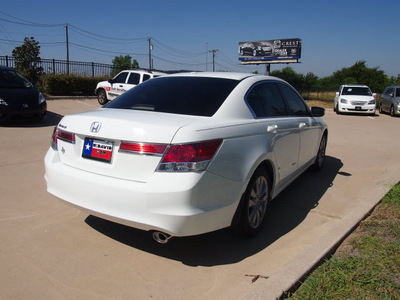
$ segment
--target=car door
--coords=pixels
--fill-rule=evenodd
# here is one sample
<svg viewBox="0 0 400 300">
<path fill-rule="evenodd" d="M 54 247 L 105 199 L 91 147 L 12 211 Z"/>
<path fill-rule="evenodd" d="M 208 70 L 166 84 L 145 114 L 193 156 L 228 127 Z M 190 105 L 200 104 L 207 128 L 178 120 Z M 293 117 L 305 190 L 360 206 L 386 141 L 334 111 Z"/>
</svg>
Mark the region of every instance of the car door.
<svg viewBox="0 0 400 300">
<path fill-rule="evenodd" d="M 321 136 L 321 129 L 316 119 L 312 116 L 310 111 L 304 100 L 301 97 L 293 88 L 285 84 L 278 84 L 287 103 L 289 110 L 289 114 L 296 119 L 297 128 L 300 135 L 300 141 L 298 163 L 298 168 L 301 169 L 306 167 L 315 160 L 320 142 Z"/>
<path fill-rule="evenodd" d="M 390 88 L 386 88 L 382 94 L 381 96 L 380 103 L 381 101 L 380 105 L 383 111 L 387 111 L 387 103 L 389 99 L 388 95 Z"/>
<path fill-rule="evenodd" d="M 129 76 L 127 80 L 127 82 L 124 86 L 125 91 L 126 91 L 132 88 L 141 83 L 141 74 L 136 72 L 130 72 Z"/>
<path fill-rule="evenodd" d="M 290 176 L 296 172 L 298 160 L 300 143 L 300 136 L 296 119 L 289 116 L 287 107 L 275 82 L 262 82 L 252 87 L 247 95 L 246 100 L 251 109 L 254 116 L 259 120 L 263 130 L 266 146 L 269 151 L 272 151 L 275 159 L 276 179 L 276 184 L 278 190 L 292 180 Z"/>
<path fill-rule="evenodd" d="M 384 110 L 388 112 L 390 112 L 391 107 L 393 103 L 394 93 L 395 92 L 394 88 L 389 88 L 385 94 L 384 103 L 385 106 Z"/>
<path fill-rule="evenodd" d="M 109 100 L 113 100 L 124 92 L 125 92 L 126 85 L 126 81 L 130 72 L 123 72 L 119 73 L 115 78 L 110 81 L 111 85 L 110 92 L 109 90 L 108 96 Z"/>
</svg>

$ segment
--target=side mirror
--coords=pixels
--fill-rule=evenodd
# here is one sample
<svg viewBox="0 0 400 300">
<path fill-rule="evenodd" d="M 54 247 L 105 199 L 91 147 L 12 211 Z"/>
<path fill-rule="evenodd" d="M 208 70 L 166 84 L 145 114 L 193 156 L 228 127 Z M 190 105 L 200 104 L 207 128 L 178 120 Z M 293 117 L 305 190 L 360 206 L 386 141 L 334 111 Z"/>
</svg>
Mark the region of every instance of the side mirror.
<svg viewBox="0 0 400 300">
<path fill-rule="evenodd" d="M 375 99 L 377 95 L 377 94 L 378 93 L 373 93 L 372 97 L 373 96 Z"/>
<path fill-rule="evenodd" d="M 313 107 L 312 106 L 311 111 L 312 116 L 317 117 L 321 117 L 325 115 L 325 108 L 319 107 Z"/>
<path fill-rule="evenodd" d="M 336 92 L 336 96 L 339 96 L 339 92 Z"/>
</svg>

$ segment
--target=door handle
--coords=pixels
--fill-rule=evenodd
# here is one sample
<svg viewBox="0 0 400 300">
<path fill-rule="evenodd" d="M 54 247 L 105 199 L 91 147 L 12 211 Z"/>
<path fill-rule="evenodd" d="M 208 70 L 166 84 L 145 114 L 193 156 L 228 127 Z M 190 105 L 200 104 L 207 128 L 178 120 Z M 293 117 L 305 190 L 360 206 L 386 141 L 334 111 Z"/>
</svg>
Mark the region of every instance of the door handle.
<svg viewBox="0 0 400 300">
<path fill-rule="evenodd" d="M 274 124 L 275 125 L 268 125 L 267 130 L 267 132 L 276 132 L 277 128 L 278 130 L 278 125 Z"/>
<path fill-rule="evenodd" d="M 306 125 L 306 123 L 302 122 L 299 123 L 299 128 L 304 128 Z"/>
</svg>

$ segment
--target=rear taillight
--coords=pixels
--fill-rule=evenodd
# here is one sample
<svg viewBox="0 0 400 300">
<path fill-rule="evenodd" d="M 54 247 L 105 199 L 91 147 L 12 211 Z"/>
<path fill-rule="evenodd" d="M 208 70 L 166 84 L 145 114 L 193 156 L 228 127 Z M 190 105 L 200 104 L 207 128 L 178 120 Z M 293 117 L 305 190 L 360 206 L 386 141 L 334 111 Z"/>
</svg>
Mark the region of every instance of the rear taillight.
<svg viewBox="0 0 400 300">
<path fill-rule="evenodd" d="M 153 144 L 129 142 L 125 141 L 121 142 L 119 152 L 127 152 L 144 155 L 149 155 L 162 156 L 161 162 L 157 170 L 157 171 L 172 172 L 189 172 L 197 171 L 197 172 L 205 170 L 219 148 L 222 142 L 222 139 L 215 140 L 195 143 L 175 145 L 159 144 Z"/>
<path fill-rule="evenodd" d="M 57 141 L 58 127 L 56 126 L 53 131 L 51 142 L 51 146 L 53 150 L 57 151 L 58 149 L 57 145 Z"/>
<path fill-rule="evenodd" d="M 125 142 L 121 142 L 120 149 L 119 151 L 124 152 L 131 152 L 139 154 L 150 155 L 156 155 L 161 156 L 165 153 L 164 152 L 167 147 L 167 145 L 163 144 L 151 144 L 141 143 Z"/>
<path fill-rule="evenodd" d="M 168 149 L 163 158 L 158 168 L 158 171 L 175 172 L 179 172 L 202 171 L 206 169 L 209 163 L 219 148 L 222 142 L 222 138 L 217 140 L 208 141 L 202 142 L 189 144 L 175 145 L 171 145 Z"/>
<path fill-rule="evenodd" d="M 53 149 L 57 151 L 58 149 L 58 139 L 74 144 L 75 144 L 75 134 L 60 129 L 56 126 L 54 129 L 52 136 L 52 140 L 51 145 Z"/>
</svg>

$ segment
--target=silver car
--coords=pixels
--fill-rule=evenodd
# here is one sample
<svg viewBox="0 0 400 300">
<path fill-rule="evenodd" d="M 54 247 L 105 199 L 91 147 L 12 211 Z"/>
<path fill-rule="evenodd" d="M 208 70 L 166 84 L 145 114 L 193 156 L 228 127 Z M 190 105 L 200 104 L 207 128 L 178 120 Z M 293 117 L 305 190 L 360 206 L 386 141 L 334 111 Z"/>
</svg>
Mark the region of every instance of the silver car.
<svg viewBox="0 0 400 300">
<path fill-rule="evenodd" d="M 400 115 L 400 86 L 390 86 L 386 88 L 381 96 L 379 110 L 380 113 L 387 112 L 392 116 Z"/>
</svg>

